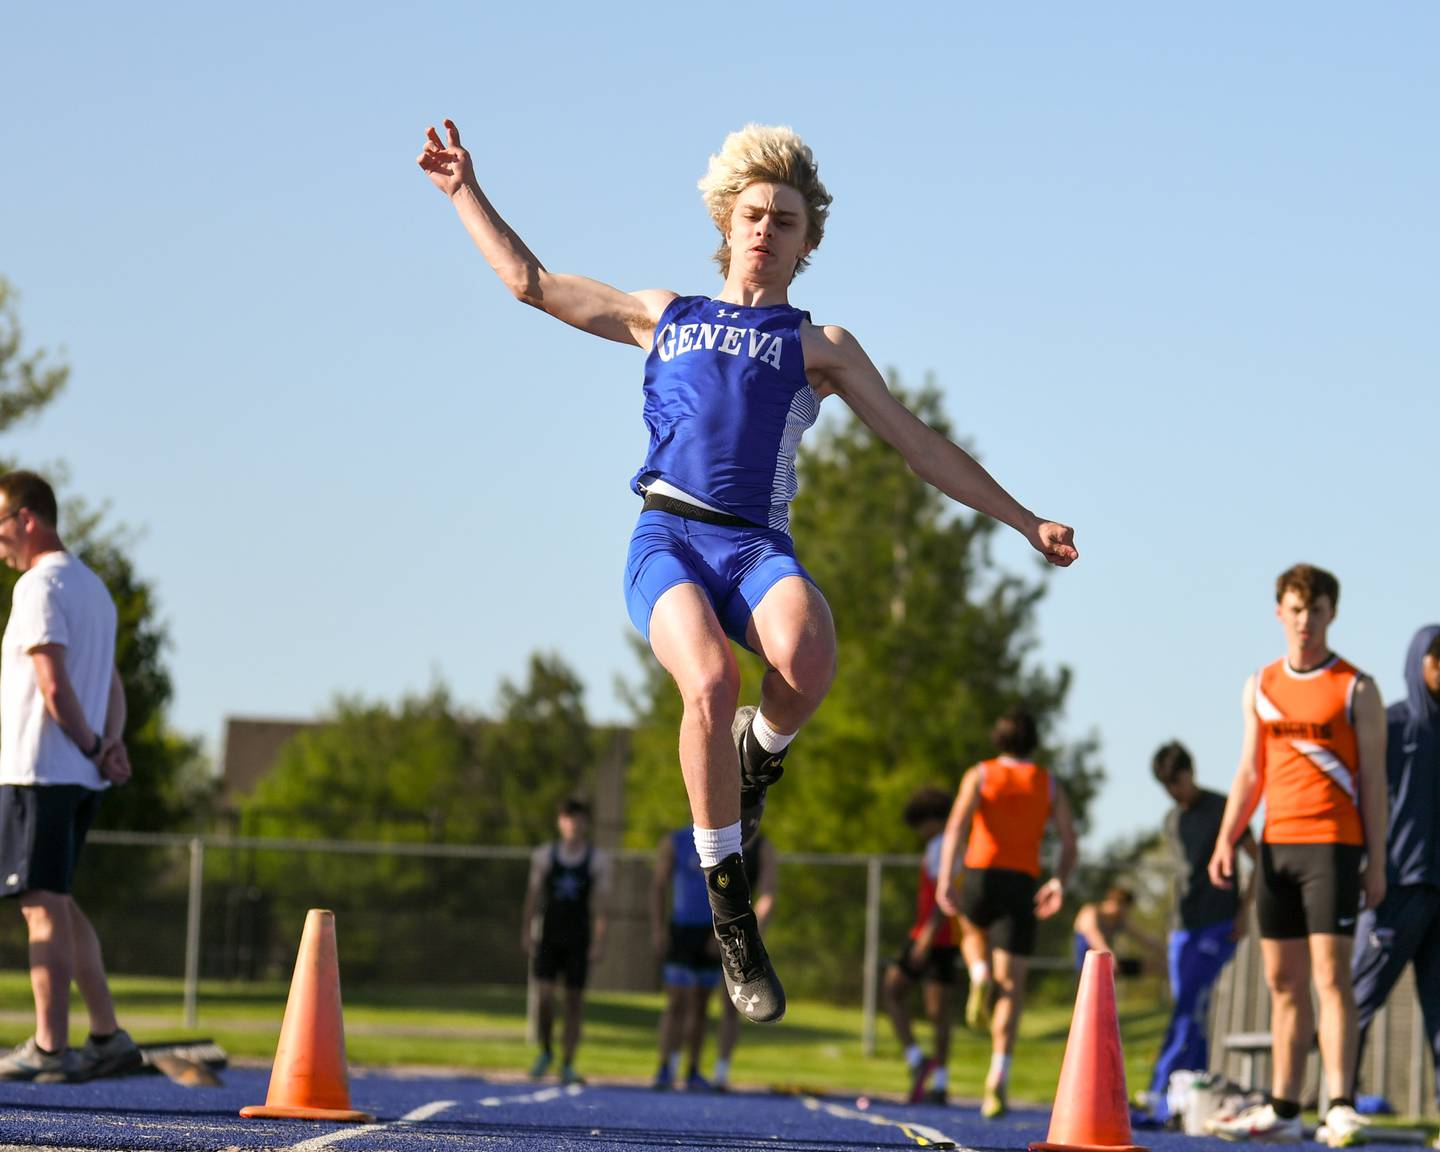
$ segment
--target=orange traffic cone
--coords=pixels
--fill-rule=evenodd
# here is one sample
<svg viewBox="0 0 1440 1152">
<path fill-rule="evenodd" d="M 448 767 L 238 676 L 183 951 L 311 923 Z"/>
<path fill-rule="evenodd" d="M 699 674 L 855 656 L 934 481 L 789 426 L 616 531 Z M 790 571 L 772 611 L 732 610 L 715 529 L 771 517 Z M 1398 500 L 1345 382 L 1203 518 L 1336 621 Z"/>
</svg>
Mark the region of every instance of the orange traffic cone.
<svg viewBox="0 0 1440 1152">
<path fill-rule="evenodd" d="M 1047 1140 L 1028 1145 L 1033 1152 L 1147 1152 L 1132 1143 L 1123 1058 L 1116 1013 L 1113 956 L 1107 951 L 1091 951 L 1086 954 Z"/>
<path fill-rule="evenodd" d="M 288 1118 L 373 1123 L 374 1116 L 350 1108 L 334 919 L 332 911 L 315 909 L 308 911 L 264 1105 L 243 1107 L 239 1115 L 249 1118 Z"/>
</svg>

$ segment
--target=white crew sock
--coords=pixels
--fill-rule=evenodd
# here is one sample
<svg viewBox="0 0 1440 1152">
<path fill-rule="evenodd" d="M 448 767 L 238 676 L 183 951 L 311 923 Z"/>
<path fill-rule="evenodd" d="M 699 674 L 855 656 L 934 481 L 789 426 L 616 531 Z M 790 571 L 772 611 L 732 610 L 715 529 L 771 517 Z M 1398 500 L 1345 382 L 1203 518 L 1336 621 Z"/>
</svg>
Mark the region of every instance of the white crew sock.
<svg viewBox="0 0 1440 1152">
<path fill-rule="evenodd" d="M 693 826 L 693 838 L 702 869 L 713 867 L 728 856 L 741 851 L 741 823 L 737 821 L 728 827 L 719 829 L 707 829 L 697 826 Z"/>
<path fill-rule="evenodd" d="M 916 1043 L 912 1043 L 905 1051 L 905 1059 L 908 1067 L 912 1070 L 917 1069 L 925 1059 L 923 1049 Z"/>
<path fill-rule="evenodd" d="M 995 1089 L 1002 1089 L 1007 1085 L 1011 1062 L 1011 1055 L 992 1052 L 989 1071 L 986 1082 L 988 1087 Z"/>
<path fill-rule="evenodd" d="M 969 965 L 968 971 L 971 982 L 975 984 L 982 984 L 988 982 L 990 978 L 990 972 L 989 965 L 984 961 L 975 961 Z"/>
<path fill-rule="evenodd" d="M 720 1057 L 715 1060 L 712 1083 L 723 1084 L 728 1081 L 728 1075 L 730 1066 L 730 1062 L 728 1058 Z"/>
<path fill-rule="evenodd" d="M 796 733 L 782 734 L 776 731 L 765 718 L 762 713 L 757 710 L 752 722 L 752 731 L 757 741 L 766 752 L 773 754 L 783 751 L 794 740 Z"/>
<path fill-rule="evenodd" d="M 944 1066 L 940 1066 L 934 1071 L 931 1078 L 931 1090 L 942 1091 L 948 1087 L 948 1068 Z"/>
<path fill-rule="evenodd" d="M 679 1077 L 681 1058 L 681 1054 L 678 1049 L 670 1054 L 666 1063 L 671 1079 L 675 1079 Z"/>
</svg>

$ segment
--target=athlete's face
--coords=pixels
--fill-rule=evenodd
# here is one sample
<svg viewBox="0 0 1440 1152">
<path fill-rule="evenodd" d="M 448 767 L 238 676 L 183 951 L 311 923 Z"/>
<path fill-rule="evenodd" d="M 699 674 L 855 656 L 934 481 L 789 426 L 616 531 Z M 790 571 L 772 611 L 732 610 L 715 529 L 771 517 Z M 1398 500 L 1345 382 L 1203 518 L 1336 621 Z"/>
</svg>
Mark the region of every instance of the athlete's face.
<svg viewBox="0 0 1440 1152">
<path fill-rule="evenodd" d="M 1440 658 L 1427 654 L 1422 660 L 1422 676 L 1427 689 L 1432 696 L 1440 700 Z"/>
<path fill-rule="evenodd" d="M 794 276 L 797 262 L 810 251 L 806 244 L 807 221 L 805 199 L 799 191 L 789 185 L 758 183 L 747 186 L 737 197 L 732 213 L 729 239 L 732 271 L 739 270 L 747 281 L 788 283 Z"/>
<path fill-rule="evenodd" d="M 588 831 L 588 822 L 584 814 L 563 812 L 557 816 L 557 830 L 561 839 L 568 844 L 575 844 L 584 840 Z"/>
<path fill-rule="evenodd" d="M 1329 626 L 1335 616 L 1335 609 L 1329 597 L 1324 595 L 1315 596 L 1308 603 L 1295 590 L 1286 590 L 1277 606 L 1277 614 L 1284 628 L 1290 653 L 1311 656 L 1323 654 L 1326 650 L 1326 637 Z"/>
<path fill-rule="evenodd" d="M 1180 772 L 1170 781 L 1163 786 L 1166 792 L 1179 804 L 1183 807 L 1189 807 L 1198 795 L 1200 791 L 1194 782 L 1193 772 Z"/>
</svg>

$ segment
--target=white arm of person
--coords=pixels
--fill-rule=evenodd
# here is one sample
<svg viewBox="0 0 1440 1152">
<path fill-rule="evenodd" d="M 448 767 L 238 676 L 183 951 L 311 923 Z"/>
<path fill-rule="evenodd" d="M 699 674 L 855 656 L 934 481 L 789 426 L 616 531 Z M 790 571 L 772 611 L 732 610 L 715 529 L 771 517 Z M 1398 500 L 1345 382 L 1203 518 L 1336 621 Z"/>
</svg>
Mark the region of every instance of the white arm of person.
<svg viewBox="0 0 1440 1152">
<path fill-rule="evenodd" d="M 1066 792 L 1057 779 L 1051 817 L 1060 846 L 1059 857 L 1054 875 L 1037 890 L 1034 905 L 1038 919 L 1047 919 L 1061 910 L 1064 897 L 1064 887 L 1072 873 L 1078 859 L 1077 839 L 1073 815 Z"/>
<path fill-rule="evenodd" d="M 1259 719 L 1255 706 L 1256 674 L 1246 680 L 1242 695 L 1244 730 L 1240 761 L 1226 804 L 1221 825 L 1207 870 L 1211 883 L 1218 888 L 1232 888 L 1235 881 L 1235 846 L 1248 825 L 1262 795 L 1264 778 L 1263 744 L 1260 738 Z"/>
<path fill-rule="evenodd" d="M 443 144 L 433 126 L 427 130 L 425 147 L 416 160 L 437 188 L 448 195 L 469 235 L 497 275 L 516 298 L 584 331 L 615 341 L 649 349 L 658 319 L 676 294 L 658 289 L 628 293 L 591 278 L 550 273 L 490 203 L 477 182 L 470 153 L 461 146 L 458 128 L 448 119 L 443 122 L 448 137 Z"/>
<path fill-rule="evenodd" d="M 979 802 L 979 768 L 972 767 L 963 776 L 944 829 L 935 892 L 937 905 L 948 917 L 959 915 L 954 886 L 954 882 L 958 867 L 957 861 L 961 859 L 960 846 L 968 843 L 970 826 Z"/>
<path fill-rule="evenodd" d="M 900 453 L 914 474 L 953 499 L 1018 531 L 1052 565 L 1066 567 L 1078 558 L 1071 527 L 1043 519 L 1022 506 L 968 453 L 914 415 L 890 392 L 882 376 L 853 335 L 841 327 L 809 325 L 802 336 L 806 368 L 819 395 L 838 394 L 860 420 Z"/>
</svg>

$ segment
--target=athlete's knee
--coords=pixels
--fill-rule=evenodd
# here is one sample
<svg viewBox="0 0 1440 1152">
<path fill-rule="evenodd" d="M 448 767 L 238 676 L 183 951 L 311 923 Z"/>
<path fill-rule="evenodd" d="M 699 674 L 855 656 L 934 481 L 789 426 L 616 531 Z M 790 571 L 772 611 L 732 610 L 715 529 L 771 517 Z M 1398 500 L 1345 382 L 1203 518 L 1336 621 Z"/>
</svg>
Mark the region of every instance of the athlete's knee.
<svg viewBox="0 0 1440 1152">
<path fill-rule="evenodd" d="M 730 659 L 709 659 L 688 674 L 675 679 L 687 713 L 728 726 L 738 705 L 740 686 L 740 669 L 731 655 Z"/>
</svg>

